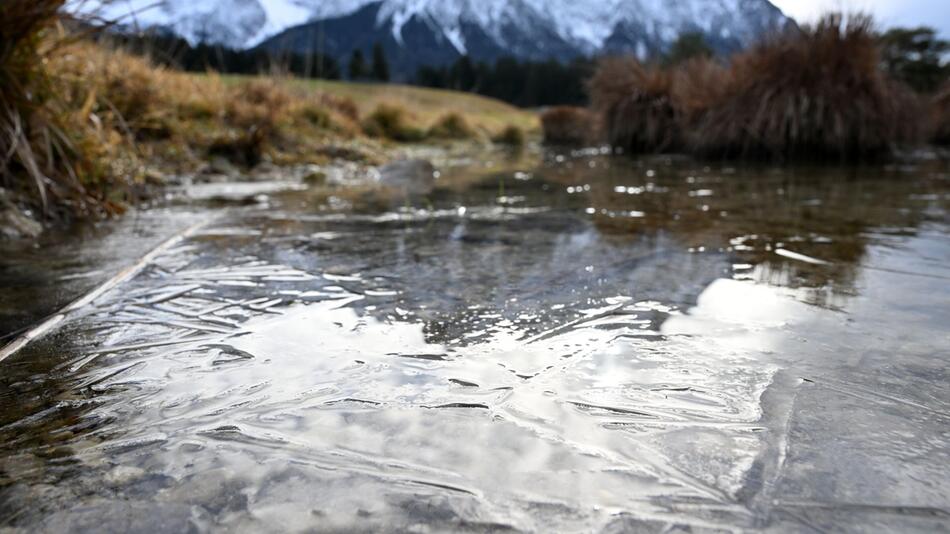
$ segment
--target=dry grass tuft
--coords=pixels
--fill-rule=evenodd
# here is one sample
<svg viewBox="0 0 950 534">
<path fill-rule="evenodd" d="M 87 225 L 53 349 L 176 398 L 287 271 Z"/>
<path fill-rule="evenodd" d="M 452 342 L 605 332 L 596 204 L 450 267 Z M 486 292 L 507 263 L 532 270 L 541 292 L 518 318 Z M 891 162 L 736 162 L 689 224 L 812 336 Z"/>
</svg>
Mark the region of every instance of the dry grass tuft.
<svg viewBox="0 0 950 534">
<path fill-rule="evenodd" d="M 276 159 L 286 160 L 295 153 L 306 152 L 300 148 L 310 140 L 318 140 L 328 137 L 352 138 L 359 134 L 356 111 L 351 100 L 319 93 L 313 94 L 294 86 L 289 80 L 250 78 L 225 90 L 223 121 L 209 125 L 221 134 L 208 149 L 209 154 L 224 157 L 237 164 L 252 168 L 263 161 L 266 151 L 284 152 L 283 157 L 276 153 Z"/>
<path fill-rule="evenodd" d="M 319 104 L 323 107 L 334 111 L 343 117 L 354 123 L 359 122 L 359 108 L 352 98 L 342 96 L 338 96 L 327 93 L 319 93 Z"/>
<path fill-rule="evenodd" d="M 520 148 L 525 146 L 527 141 L 525 131 L 515 125 L 508 125 L 491 140 L 496 144 L 503 145 L 514 148 Z"/>
<path fill-rule="evenodd" d="M 545 143 L 553 145 L 582 146 L 594 142 L 596 138 L 595 115 L 583 108 L 564 106 L 547 109 L 541 116 L 541 120 Z"/>
<path fill-rule="evenodd" d="M 608 58 L 601 61 L 589 85 L 593 109 L 601 118 L 605 134 L 610 143 L 635 153 L 651 153 L 679 149 L 682 140 L 678 112 L 673 100 L 673 76 L 669 70 L 653 66 L 646 66 L 633 58 Z"/>
<path fill-rule="evenodd" d="M 225 123 L 232 128 L 224 128 L 221 136 L 216 139 L 209 148 L 209 154 L 224 157 L 235 163 L 251 168 L 259 164 L 263 159 L 265 149 L 269 143 L 279 136 L 281 124 L 286 121 L 292 98 L 285 88 L 275 80 L 262 80 L 250 81 L 231 88 L 224 109 Z"/>
<path fill-rule="evenodd" d="M 262 130 L 270 134 L 276 132 L 281 122 L 285 118 L 291 102 L 291 97 L 287 90 L 277 80 L 263 79 L 254 79 L 245 83 L 235 86 L 230 89 L 225 109 L 226 117 L 230 123 L 240 128 L 251 130 Z"/>
<path fill-rule="evenodd" d="M 440 117 L 430 128 L 428 132 L 428 137 L 436 139 L 461 140 L 465 140 L 475 138 L 478 134 L 468 121 L 462 114 L 455 112 L 450 112 Z"/>
<path fill-rule="evenodd" d="M 394 104 L 382 103 L 367 117 L 362 121 L 363 130 L 368 136 L 388 139 L 399 142 L 414 142 L 423 140 L 426 136 L 426 132 L 414 124 L 408 112 L 404 107 Z"/>
</svg>

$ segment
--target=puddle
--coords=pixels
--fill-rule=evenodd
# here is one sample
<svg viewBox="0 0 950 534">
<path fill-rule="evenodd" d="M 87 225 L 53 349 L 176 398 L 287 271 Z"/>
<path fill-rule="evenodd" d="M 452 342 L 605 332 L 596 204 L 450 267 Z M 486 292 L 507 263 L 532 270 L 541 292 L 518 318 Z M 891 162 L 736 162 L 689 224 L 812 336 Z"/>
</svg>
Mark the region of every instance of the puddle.
<svg viewBox="0 0 950 534">
<path fill-rule="evenodd" d="M 430 195 L 410 204 L 313 203 L 305 190 L 273 194 L 270 206 L 229 210 L 0 366 L 0 525 L 23 531 L 214 531 L 281 532 L 358 530 L 517 531 L 940 530 L 950 519 L 950 380 L 948 182 L 943 169 L 837 171 L 705 168 L 686 162 L 616 160 L 592 152 L 513 162 L 473 158 L 462 166 L 443 168 Z M 109 275 L 112 264 L 90 253 L 81 268 L 39 270 L 77 294 Z M 61 257 L 96 248 L 84 241 L 51 248 Z M 43 298 L 40 283 L 22 286 L 18 299 Z M 24 271 L 5 266 L 5 280 Z M 117 231 L 117 242 L 139 240 Z"/>
</svg>

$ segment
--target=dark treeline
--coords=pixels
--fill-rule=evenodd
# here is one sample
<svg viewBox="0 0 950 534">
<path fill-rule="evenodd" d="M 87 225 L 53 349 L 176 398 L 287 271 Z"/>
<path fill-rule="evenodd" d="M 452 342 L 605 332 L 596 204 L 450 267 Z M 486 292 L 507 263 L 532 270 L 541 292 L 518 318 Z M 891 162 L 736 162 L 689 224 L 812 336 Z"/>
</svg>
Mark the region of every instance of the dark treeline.
<svg viewBox="0 0 950 534">
<path fill-rule="evenodd" d="M 495 98 L 523 107 L 535 107 L 570 104 L 583 106 L 588 100 L 585 84 L 594 70 L 595 62 L 585 59 L 578 59 L 565 64 L 553 60 L 541 62 L 522 61 L 509 57 L 499 59 L 493 64 L 472 61 L 468 56 L 463 56 L 447 67 L 420 67 L 414 82 L 422 86 L 471 92 Z"/>
<path fill-rule="evenodd" d="M 381 45 L 378 43 L 374 45 L 372 52 L 372 64 L 367 64 L 362 50 L 358 49 L 354 50 L 348 64 L 348 76 L 351 81 L 365 81 L 390 82 L 390 68 L 384 51 Z"/>
<path fill-rule="evenodd" d="M 134 54 L 148 56 L 157 64 L 190 72 L 204 72 L 209 70 L 229 74 L 245 74 L 250 75 L 277 72 L 283 72 L 306 78 L 341 79 L 340 65 L 334 58 L 319 54 L 275 53 L 257 49 L 242 51 L 217 45 L 199 44 L 194 46 L 185 40 L 174 36 L 152 34 L 136 35 L 108 34 L 102 38 Z"/>
<path fill-rule="evenodd" d="M 588 101 L 585 82 L 591 75 L 595 66 L 592 60 L 578 59 L 566 64 L 553 60 L 541 62 L 521 61 L 508 57 L 497 60 L 494 64 L 473 61 L 464 55 L 449 66 L 420 68 L 412 83 L 423 86 L 471 92 L 499 99 L 522 107 L 536 107 L 568 104 L 583 105 Z M 134 54 L 148 56 L 157 64 L 191 72 L 215 71 L 227 74 L 255 74 L 283 72 L 306 78 L 339 79 L 344 77 L 343 70 L 335 58 L 318 54 L 276 53 L 258 49 L 242 51 L 218 45 L 201 44 L 193 45 L 179 37 L 160 34 L 145 34 L 133 35 L 109 34 L 103 38 Z M 345 76 L 351 80 L 387 82 L 391 76 L 388 61 L 382 48 L 376 45 L 368 57 L 359 49 L 348 60 Z"/>
<path fill-rule="evenodd" d="M 243 51 L 209 44 L 192 45 L 180 37 L 151 33 L 133 36 L 114 34 L 103 37 L 136 54 L 147 55 L 159 64 L 187 71 L 202 72 L 210 70 L 233 74 L 290 73 L 299 77 L 384 82 L 390 81 L 392 75 L 384 50 L 378 44 L 366 55 L 363 50 L 354 50 L 351 57 L 345 59 L 345 74 L 336 58 L 319 54 L 279 53 L 257 49 Z M 538 107 L 564 105 L 586 105 L 589 100 L 586 84 L 595 70 L 596 60 L 581 58 L 565 63 L 554 60 L 542 61 L 521 61 L 512 57 L 503 57 L 493 63 L 477 62 L 463 55 L 450 65 L 421 67 L 410 82 L 421 86 L 471 92 L 505 101 L 523 107 Z M 950 45 L 929 28 L 897 29 L 876 35 L 885 69 L 897 80 L 904 82 L 919 92 L 934 92 L 947 80 L 950 69 L 944 60 Z M 664 66 L 673 66 L 693 57 L 714 57 L 714 53 L 700 33 L 684 33 L 671 47 L 668 53 L 654 62 Z"/>
<path fill-rule="evenodd" d="M 190 72 L 214 71 L 229 74 L 260 74 L 283 72 L 306 78 L 340 79 L 345 77 L 354 81 L 388 82 L 391 76 L 388 61 L 382 48 L 376 45 L 367 57 L 362 50 L 355 50 L 343 69 L 335 58 L 318 54 L 278 53 L 259 49 L 241 51 L 218 45 L 203 44 L 193 45 L 181 38 L 171 35 L 152 33 L 133 35 L 110 33 L 100 37 L 134 54 L 148 56 L 157 64 Z M 443 88 L 475 93 L 499 99 L 523 107 L 535 107 L 559 105 L 585 105 L 588 100 L 585 84 L 595 68 L 594 60 L 578 59 L 565 64 L 557 61 L 522 61 L 509 57 L 502 58 L 493 63 L 476 62 L 464 55 L 450 65 L 420 68 L 410 83 L 426 87 Z"/>
</svg>

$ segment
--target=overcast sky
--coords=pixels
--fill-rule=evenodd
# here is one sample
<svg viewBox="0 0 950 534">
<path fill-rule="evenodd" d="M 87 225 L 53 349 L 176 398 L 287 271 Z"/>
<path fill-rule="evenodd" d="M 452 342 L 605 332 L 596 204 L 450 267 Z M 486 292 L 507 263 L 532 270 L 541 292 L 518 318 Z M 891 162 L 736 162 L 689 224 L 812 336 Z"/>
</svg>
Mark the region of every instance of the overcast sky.
<svg viewBox="0 0 950 534">
<path fill-rule="evenodd" d="M 913 26 L 926 25 L 936 27 L 945 38 L 950 36 L 950 0 L 771 0 L 776 5 L 799 22 L 812 20 L 821 13 L 829 10 L 848 11 L 860 10 L 873 13 L 881 26 Z"/>
</svg>

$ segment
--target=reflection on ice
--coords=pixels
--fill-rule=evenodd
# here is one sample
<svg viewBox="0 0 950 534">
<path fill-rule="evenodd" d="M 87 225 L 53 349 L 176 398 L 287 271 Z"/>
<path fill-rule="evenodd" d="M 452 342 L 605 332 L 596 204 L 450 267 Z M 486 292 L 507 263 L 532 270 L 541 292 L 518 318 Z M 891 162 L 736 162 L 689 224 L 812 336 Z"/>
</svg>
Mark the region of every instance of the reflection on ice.
<svg viewBox="0 0 950 534">
<path fill-rule="evenodd" d="M 402 488 L 449 488 L 471 501 L 476 510 L 499 510 L 492 521 L 530 530 L 543 527 L 532 509 L 554 506 L 563 511 L 604 510 L 582 521 L 595 520 L 609 510 L 634 510 L 657 515 L 668 507 L 656 500 L 731 507 L 762 445 L 759 400 L 774 370 L 733 357 L 698 353 L 687 338 L 666 346 L 657 328 L 675 311 L 656 303 L 611 298 L 573 322 L 527 338 L 503 328 L 480 343 L 450 346 L 428 342 L 420 322 L 379 319 L 355 312 L 352 305 L 365 297 L 341 294 L 334 298 L 244 322 L 239 337 L 225 331 L 220 337 L 190 336 L 178 340 L 114 348 L 109 351 L 147 350 L 149 355 L 97 368 L 93 382 L 97 392 L 122 392 L 124 409 L 109 403 L 84 415 L 96 421 L 119 417 L 123 424 L 100 446 L 94 432 L 74 445 L 78 459 L 91 462 L 100 453 L 121 464 L 146 465 L 185 483 L 196 462 L 231 466 L 221 492 L 243 471 L 236 467 L 265 458 L 253 471 L 252 481 L 269 481 L 286 476 L 284 460 L 293 460 L 302 484 L 323 484 L 341 469 L 386 502 Z M 244 526 L 268 507 L 253 499 L 234 520 Z M 356 519 L 351 509 L 324 511 L 330 521 L 343 525 Z M 396 521 L 404 512 L 376 503 L 372 506 L 378 516 Z M 273 519 L 287 528 L 303 527 L 299 519 Z"/>
</svg>

